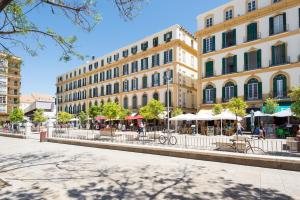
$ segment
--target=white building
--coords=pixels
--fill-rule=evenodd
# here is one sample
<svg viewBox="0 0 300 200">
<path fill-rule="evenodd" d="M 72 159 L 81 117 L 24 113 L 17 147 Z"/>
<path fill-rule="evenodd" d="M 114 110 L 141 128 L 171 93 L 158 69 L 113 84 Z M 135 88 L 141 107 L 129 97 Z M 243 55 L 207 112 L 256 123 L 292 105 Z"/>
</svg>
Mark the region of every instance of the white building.
<svg viewBox="0 0 300 200">
<path fill-rule="evenodd" d="M 300 85 L 300 0 L 233 0 L 221 6 L 199 15 L 197 19 L 198 30 L 196 36 L 199 45 L 198 54 L 199 69 L 198 92 L 198 108 L 210 108 L 216 103 L 226 103 L 233 97 L 240 97 L 244 99 L 248 102 L 250 109 L 262 109 L 264 100 L 268 97 L 276 98 L 281 106 L 289 106 L 291 102 L 288 96 L 288 91 L 295 87 Z"/>
</svg>

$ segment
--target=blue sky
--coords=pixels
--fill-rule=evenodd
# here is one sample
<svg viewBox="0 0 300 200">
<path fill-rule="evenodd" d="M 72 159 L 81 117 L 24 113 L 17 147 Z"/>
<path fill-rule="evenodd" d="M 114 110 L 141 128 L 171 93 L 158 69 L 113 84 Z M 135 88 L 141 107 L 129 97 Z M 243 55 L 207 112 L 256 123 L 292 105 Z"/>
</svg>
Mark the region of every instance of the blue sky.
<svg viewBox="0 0 300 200">
<path fill-rule="evenodd" d="M 43 7 L 37 9 L 30 16 L 36 23 L 42 27 L 49 27 L 65 36 L 77 35 L 78 40 L 76 44 L 78 52 L 86 55 L 98 57 L 115 50 L 121 47 L 129 44 L 146 36 L 150 35 L 174 24 L 180 24 L 192 33 L 196 32 L 196 16 L 201 13 L 216 7 L 228 1 L 229 0 L 148 0 L 148 3 L 144 4 L 142 9 L 136 17 L 131 21 L 125 21 L 119 15 L 116 8 L 111 4 L 109 0 L 97 0 L 98 4 L 98 8 L 102 16 L 102 20 L 95 28 L 92 32 L 88 33 L 81 30 L 72 24 L 67 20 L 59 16 L 53 16 L 50 10 Z M 37 92 L 51 94 L 55 94 L 55 80 L 56 76 L 74 68 L 86 62 L 75 58 L 68 62 L 58 61 L 61 54 L 61 49 L 48 39 L 43 40 L 46 47 L 43 51 L 39 51 L 38 56 L 32 57 L 24 52 L 22 49 L 14 49 L 15 54 L 23 59 L 22 72 L 22 80 L 21 94 L 28 94 L 32 92 Z M 34 42 L 29 40 L 26 42 Z"/>
</svg>

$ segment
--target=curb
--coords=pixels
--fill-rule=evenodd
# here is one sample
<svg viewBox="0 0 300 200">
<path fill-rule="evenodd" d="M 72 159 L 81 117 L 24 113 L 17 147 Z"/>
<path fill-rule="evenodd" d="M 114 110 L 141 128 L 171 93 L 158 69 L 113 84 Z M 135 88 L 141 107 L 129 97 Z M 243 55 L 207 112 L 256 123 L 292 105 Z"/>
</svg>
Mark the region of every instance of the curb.
<svg viewBox="0 0 300 200">
<path fill-rule="evenodd" d="M 4 133 L 0 133 L 0 136 L 4 137 L 17 138 L 22 139 L 26 139 L 26 136 L 24 135 L 13 134 L 9 133 L 5 134 Z"/>
<path fill-rule="evenodd" d="M 60 139 L 48 138 L 47 141 L 54 143 L 74 145 L 88 147 L 116 150 L 133 152 L 151 154 L 174 157 L 192 159 L 209 161 L 226 163 L 268 168 L 284 170 L 296 171 L 300 171 L 300 159 L 284 157 L 272 156 L 251 155 L 247 154 L 237 153 L 219 152 L 190 150 L 180 149 L 161 147 L 155 147 L 123 144 L 103 143 L 91 141 L 83 141 L 68 139 Z"/>
</svg>

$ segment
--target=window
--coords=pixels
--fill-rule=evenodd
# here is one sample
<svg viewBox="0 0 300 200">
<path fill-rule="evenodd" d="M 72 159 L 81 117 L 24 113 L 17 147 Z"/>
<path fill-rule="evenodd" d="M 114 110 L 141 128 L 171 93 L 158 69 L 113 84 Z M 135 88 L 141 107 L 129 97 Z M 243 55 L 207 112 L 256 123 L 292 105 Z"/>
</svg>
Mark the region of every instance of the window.
<svg viewBox="0 0 300 200">
<path fill-rule="evenodd" d="M 152 87 L 159 86 L 160 84 L 160 74 L 158 73 L 156 73 L 152 75 Z"/>
<path fill-rule="evenodd" d="M 131 52 L 132 54 L 136 54 L 137 52 L 137 46 L 135 46 L 131 48 Z"/>
<path fill-rule="evenodd" d="M 213 24 L 213 17 L 210 17 L 206 18 L 206 28 L 211 27 Z"/>
<path fill-rule="evenodd" d="M 106 95 L 111 95 L 112 93 L 112 86 L 113 85 L 109 84 L 107 85 L 106 86 Z"/>
<path fill-rule="evenodd" d="M 256 0 L 249 0 L 247 6 L 247 8 L 248 12 L 252 12 L 252 11 L 256 10 Z"/>
<path fill-rule="evenodd" d="M 138 90 L 138 78 L 134 78 L 133 80 L 132 78 L 131 85 L 131 89 L 134 90 Z"/>
<path fill-rule="evenodd" d="M 141 50 L 146 51 L 148 47 L 148 42 L 145 42 L 141 44 Z"/>
<path fill-rule="evenodd" d="M 130 65 L 126 64 L 124 65 L 123 66 L 123 75 L 128 75 L 129 73 L 129 66 Z"/>
<path fill-rule="evenodd" d="M 113 69 L 114 73 L 113 77 L 115 77 L 113 78 L 119 77 L 119 68 L 117 67 Z"/>
<path fill-rule="evenodd" d="M 104 90 L 104 86 L 101 86 L 101 96 L 104 96 L 105 94 Z"/>
<path fill-rule="evenodd" d="M 142 79 L 142 88 L 144 89 L 148 87 L 148 80 L 147 76 L 144 76 Z"/>
<path fill-rule="evenodd" d="M 132 98 L 132 107 L 133 109 L 137 109 L 137 97 L 135 94 Z"/>
<path fill-rule="evenodd" d="M 153 95 L 153 99 L 157 100 L 158 102 L 159 100 L 159 95 L 156 91 Z"/>
<path fill-rule="evenodd" d="M 215 36 L 211 36 L 213 37 L 209 37 L 205 39 L 203 39 L 203 53 L 207 53 L 213 51 L 215 51 Z"/>
<path fill-rule="evenodd" d="M 275 76 L 273 80 L 273 94 L 274 98 L 283 98 L 287 96 L 287 81 L 286 76 L 280 74 L 280 75 Z"/>
<path fill-rule="evenodd" d="M 91 71 L 93 69 L 93 65 L 91 63 L 89 66 L 89 71 Z M 72 76 L 73 75 L 70 75 L 70 79 Z"/>
<path fill-rule="evenodd" d="M 272 46 L 272 66 L 280 65 L 285 64 L 287 63 L 286 50 L 286 46 L 284 42 L 283 44 L 274 46 Z"/>
<path fill-rule="evenodd" d="M 203 91 L 203 103 L 206 104 L 210 104 L 215 103 L 216 97 L 216 90 L 212 85 L 208 85 Z"/>
<path fill-rule="evenodd" d="M 133 73 L 138 72 L 138 63 L 139 62 L 135 61 L 131 63 L 131 73 Z"/>
<path fill-rule="evenodd" d="M 124 97 L 123 103 L 123 107 L 126 109 L 128 109 L 128 98 L 126 97 Z"/>
<path fill-rule="evenodd" d="M 225 12 L 225 19 L 226 21 L 232 19 L 233 17 L 233 10 L 231 7 L 229 10 L 228 8 Z"/>
<path fill-rule="evenodd" d="M 171 31 L 165 34 L 164 35 L 164 41 L 167 42 L 171 41 L 172 37 L 172 32 Z"/>
<path fill-rule="evenodd" d="M 168 70 L 164 72 L 164 84 L 167 84 L 167 80 L 169 80 L 169 83 L 173 83 L 173 70 Z"/>
<path fill-rule="evenodd" d="M 124 58 L 128 57 L 128 50 L 124 50 L 122 53 Z"/>
<path fill-rule="evenodd" d="M 287 30 L 286 21 L 286 13 L 285 13 L 278 15 L 274 17 L 270 17 L 269 20 L 269 34 L 272 35 L 281 33 L 286 31 Z"/>
<path fill-rule="evenodd" d="M 183 63 L 186 63 L 186 55 L 185 51 L 182 51 L 182 59 Z"/>
<path fill-rule="evenodd" d="M 94 68 L 97 69 L 98 67 L 98 62 L 95 62 L 94 64 Z M 79 74 L 81 74 L 81 71 L 79 71 Z"/>
<path fill-rule="evenodd" d="M 226 57 L 228 58 L 223 58 L 222 65 L 223 66 L 222 69 L 222 74 L 225 75 L 223 74 L 228 74 L 237 72 L 237 56 L 235 55 L 236 56 Z"/>
<path fill-rule="evenodd" d="M 158 37 L 154 37 L 156 38 L 153 38 L 153 47 L 157 47 L 159 43 Z"/>
<path fill-rule="evenodd" d="M 261 82 L 258 82 L 258 80 L 254 78 L 253 78 L 249 80 L 247 84 L 246 83 L 244 87 L 245 99 L 248 100 L 255 100 L 262 99 L 262 86 Z"/>
<path fill-rule="evenodd" d="M 142 99 L 142 106 L 146 106 L 148 102 L 148 99 L 147 94 L 143 94 Z"/>
<path fill-rule="evenodd" d="M 4 96 L 0 96 L 0 104 L 6 104 L 6 97 Z"/>
<path fill-rule="evenodd" d="M 119 83 L 114 83 L 114 94 L 120 93 L 119 92 Z"/>
<path fill-rule="evenodd" d="M 194 67 L 195 66 L 194 57 L 195 56 L 191 55 L 191 66 Z"/>
<path fill-rule="evenodd" d="M 252 41 L 258 39 L 257 24 L 258 23 L 252 23 L 248 25 L 247 26 L 247 42 Z"/>
<path fill-rule="evenodd" d="M 172 49 L 165 51 L 164 54 L 164 64 L 165 64 L 169 63 L 173 61 L 173 53 Z"/>
<path fill-rule="evenodd" d="M 112 78 L 112 70 L 110 69 L 111 70 L 107 70 L 106 73 L 106 80 L 108 80 Z"/>
<path fill-rule="evenodd" d="M 152 55 L 152 67 L 159 66 L 160 65 L 159 58 L 159 54 L 154 54 L 156 55 Z"/>
<path fill-rule="evenodd" d="M 145 58 L 141 59 L 141 70 L 149 69 L 148 68 L 148 58 Z"/>
<path fill-rule="evenodd" d="M 101 67 L 105 66 L 104 65 L 104 60 L 102 58 L 101 63 Z"/>
<path fill-rule="evenodd" d="M 114 61 L 118 61 L 119 59 L 119 53 L 118 53 L 114 55 Z"/>
<path fill-rule="evenodd" d="M 209 61 L 205 63 L 205 77 L 210 77 L 214 76 L 214 62 L 213 61 Z"/>
<path fill-rule="evenodd" d="M 94 83 L 98 83 L 98 74 L 94 74 Z"/>
<path fill-rule="evenodd" d="M 256 69 L 261 68 L 261 50 L 257 50 L 257 51 L 246 52 L 244 55 L 245 68 L 246 72 L 248 70 L 252 70 Z"/>
<path fill-rule="evenodd" d="M 282 1 L 280 0 L 272 0 L 273 3 L 276 3 Z"/>
<path fill-rule="evenodd" d="M 124 81 L 123 82 L 123 92 L 128 92 L 129 90 L 129 82 L 130 81 L 126 80 Z"/>
<path fill-rule="evenodd" d="M 107 58 L 107 62 L 109 65 L 112 61 L 112 57 L 110 56 L 108 57 Z"/>
<path fill-rule="evenodd" d="M 222 95 L 223 102 L 229 101 L 231 98 L 236 97 L 237 97 L 237 86 L 235 86 L 232 82 L 228 82 L 228 84 L 227 82 L 223 88 Z"/>
<path fill-rule="evenodd" d="M 222 48 L 225 48 L 236 45 L 236 29 L 226 32 L 222 33 Z"/>
</svg>

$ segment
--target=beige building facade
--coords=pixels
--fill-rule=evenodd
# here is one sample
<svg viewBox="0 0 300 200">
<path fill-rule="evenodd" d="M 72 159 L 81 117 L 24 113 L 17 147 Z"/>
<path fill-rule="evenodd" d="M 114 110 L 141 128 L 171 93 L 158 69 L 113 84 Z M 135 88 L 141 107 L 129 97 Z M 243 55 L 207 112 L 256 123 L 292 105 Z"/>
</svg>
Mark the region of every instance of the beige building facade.
<svg viewBox="0 0 300 200">
<path fill-rule="evenodd" d="M 58 105 L 58 111 L 65 111 L 74 114 L 87 110 L 90 106 L 113 101 L 135 112 L 141 107 L 145 105 L 152 99 L 156 99 L 167 105 L 167 77 L 169 77 L 170 101 L 171 109 L 175 107 L 181 107 L 184 112 L 196 112 L 196 96 L 197 94 L 196 85 L 198 77 L 197 66 L 197 43 L 194 36 L 177 24 L 166 29 L 106 55 L 98 58 L 94 58 L 87 63 L 57 77 L 56 84 L 57 89 L 56 94 Z"/>
</svg>

